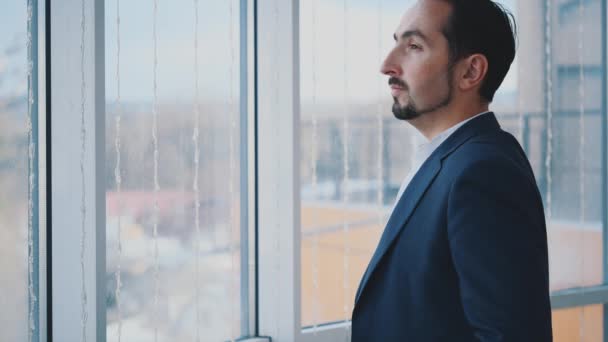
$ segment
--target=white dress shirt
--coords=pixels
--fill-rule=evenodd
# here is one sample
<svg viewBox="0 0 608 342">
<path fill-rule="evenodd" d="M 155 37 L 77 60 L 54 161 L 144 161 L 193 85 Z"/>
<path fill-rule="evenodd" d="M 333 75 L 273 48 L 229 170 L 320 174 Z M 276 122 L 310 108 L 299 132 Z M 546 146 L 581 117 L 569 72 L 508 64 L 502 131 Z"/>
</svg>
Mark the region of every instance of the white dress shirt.
<svg viewBox="0 0 608 342">
<path fill-rule="evenodd" d="M 415 152 L 412 166 L 410 170 L 402 183 L 394 204 L 393 206 L 393 210 L 405 190 L 422 165 L 439 146 L 460 127 L 469 121 L 482 115 L 490 112 L 486 111 L 487 112 L 480 113 L 453 126 L 442 132 L 429 141 L 425 141 L 427 139 L 423 137 L 423 142 L 415 145 Z"/>
</svg>

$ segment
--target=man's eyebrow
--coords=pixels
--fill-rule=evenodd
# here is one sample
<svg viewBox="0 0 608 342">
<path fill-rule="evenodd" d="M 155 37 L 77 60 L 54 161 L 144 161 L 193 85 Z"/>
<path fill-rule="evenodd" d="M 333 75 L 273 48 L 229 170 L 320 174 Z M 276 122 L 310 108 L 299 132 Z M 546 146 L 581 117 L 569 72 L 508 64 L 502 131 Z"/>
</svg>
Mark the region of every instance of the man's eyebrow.
<svg viewBox="0 0 608 342">
<path fill-rule="evenodd" d="M 401 39 L 405 39 L 410 37 L 412 36 L 416 36 L 420 38 L 425 41 L 428 41 L 428 38 L 419 30 L 416 29 L 414 30 L 405 31 L 405 32 L 401 34 Z M 394 34 L 393 37 L 396 42 L 398 40 L 396 34 Z"/>
</svg>

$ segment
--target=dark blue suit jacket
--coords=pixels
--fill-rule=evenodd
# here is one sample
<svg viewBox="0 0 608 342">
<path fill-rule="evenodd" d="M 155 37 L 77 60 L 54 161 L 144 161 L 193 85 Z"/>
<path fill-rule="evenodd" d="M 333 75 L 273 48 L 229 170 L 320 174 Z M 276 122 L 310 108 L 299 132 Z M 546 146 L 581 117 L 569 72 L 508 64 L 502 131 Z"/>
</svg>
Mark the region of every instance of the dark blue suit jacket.
<svg viewBox="0 0 608 342">
<path fill-rule="evenodd" d="M 552 332 L 549 285 L 547 236 L 542 202 L 530 164 L 516 139 L 501 129 L 493 112 L 469 121 L 457 130 L 433 152 L 414 177 L 395 207 L 358 289 L 352 319 L 352 341 L 408 341 L 413 342 L 450 341 L 552 342 Z"/>
</svg>

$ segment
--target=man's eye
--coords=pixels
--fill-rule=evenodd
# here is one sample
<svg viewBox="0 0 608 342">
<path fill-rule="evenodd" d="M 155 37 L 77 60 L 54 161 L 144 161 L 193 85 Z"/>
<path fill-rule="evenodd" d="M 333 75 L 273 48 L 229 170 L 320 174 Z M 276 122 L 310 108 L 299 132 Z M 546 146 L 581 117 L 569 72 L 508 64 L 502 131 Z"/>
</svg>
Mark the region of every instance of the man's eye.
<svg viewBox="0 0 608 342">
<path fill-rule="evenodd" d="M 408 47 L 413 50 L 419 50 L 421 47 L 419 45 L 413 44 L 409 44 Z"/>
</svg>

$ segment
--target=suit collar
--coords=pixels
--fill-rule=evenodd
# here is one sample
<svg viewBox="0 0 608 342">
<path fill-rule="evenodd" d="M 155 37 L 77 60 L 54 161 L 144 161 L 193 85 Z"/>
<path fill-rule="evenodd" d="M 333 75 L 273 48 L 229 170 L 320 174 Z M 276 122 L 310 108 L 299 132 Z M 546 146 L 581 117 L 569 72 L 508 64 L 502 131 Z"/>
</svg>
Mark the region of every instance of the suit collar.
<svg viewBox="0 0 608 342">
<path fill-rule="evenodd" d="M 460 146 L 472 137 L 501 128 L 493 112 L 480 116 L 469 121 L 460 127 L 443 142 L 431 155 L 423 164 L 413 178 L 396 205 L 383 232 L 379 243 L 363 277 L 356 295 L 355 304 L 357 303 L 375 269 L 394 241 L 401 232 L 417 206 L 420 200 L 441 169 L 443 160 Z"/>
<path fill-rule="evenodd" d="M 481 115 L 467 122 L 459 128 L 438 147 L 436 152 L 442 160 L 450 154 L 465 142 L 472 137 L 478 135 L 499 129 L 500 126 L 493 111 L 486 114 Z"/>
<path fill-rule="evenodd" d="M 424 138 L 424 145 L 433 145 L 437 148 L 442 143 L 461 127 L 468 123 L 468 122 L 476 119 L 481 116 L 492 113 L 490 111 L 486 111 L 472 116 L 446 129 L 430 140 Z M 421 132 L 420 135 L 424 137 Z"/>
</svg>

